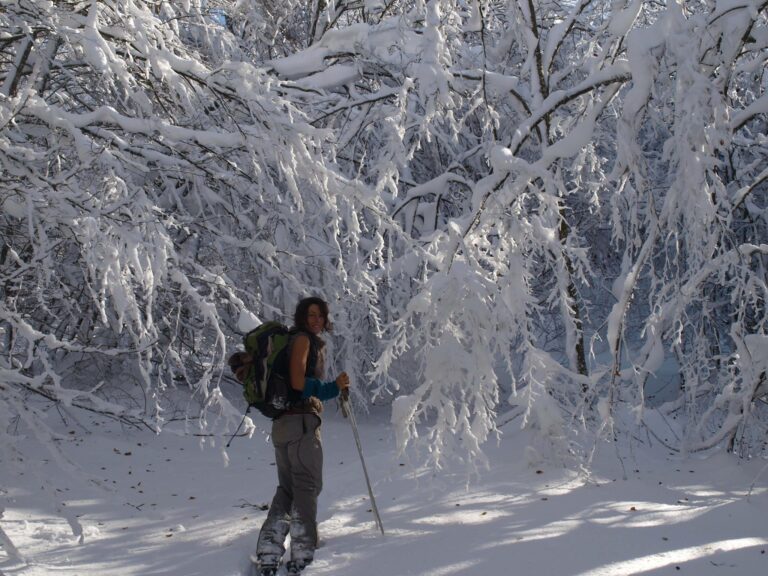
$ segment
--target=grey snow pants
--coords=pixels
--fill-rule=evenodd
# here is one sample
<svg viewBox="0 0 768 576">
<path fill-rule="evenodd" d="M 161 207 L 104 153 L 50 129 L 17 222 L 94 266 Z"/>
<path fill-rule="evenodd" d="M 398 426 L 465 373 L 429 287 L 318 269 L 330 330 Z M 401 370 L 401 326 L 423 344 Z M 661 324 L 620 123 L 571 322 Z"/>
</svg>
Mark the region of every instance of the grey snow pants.
<svg viewBox="0 0 768 576">
<path fill-rule="evenodd" d="M 302 567 L 311 562 L 318 542 L 317 521 L 317 500 L 322 488 L 322 476 L 323 456 L 320 432 L 321 417 L 311 414 L 286 414 L 274 421 L 272 427 L 272 441 L 274 445 L 278 478 L 278 486 L 266 519 L 261 528 L 257 544 L 256 555 L 262 566 L 277 565 L 285 552 L 286 535 L 291 534 L 291 560 Z"/>
</svg>

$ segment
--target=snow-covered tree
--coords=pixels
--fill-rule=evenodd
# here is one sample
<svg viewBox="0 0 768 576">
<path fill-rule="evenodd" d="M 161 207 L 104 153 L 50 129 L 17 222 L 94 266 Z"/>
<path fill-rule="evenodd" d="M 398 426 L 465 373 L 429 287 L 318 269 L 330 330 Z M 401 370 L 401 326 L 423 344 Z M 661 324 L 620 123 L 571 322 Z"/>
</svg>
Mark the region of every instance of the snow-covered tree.
<svg viewBox="0 0 768 576">
<path fill-rule="evenodd" d="M 324 19 L 334 25 L 304 50 L 269 63 L 280 77 L 293 82 L 315 125 L 332 129 L 336 141 L 327 154 L 350 176 L 373 186 L 410 239 L 383 236 L 375 243 L 385 246 L 379 304 L 388 328 L 377 370 L 382 394 L 403 394 L 394 414 L 402 445 L 417 439 L 417 422 L 427 423 L 426 443 L 435 462 L 456 447 L 476 456 L 508 394 L 517 407 L 502 420 L 523 413 L 527 423 L 559 438 L 575 423 L 593 420 L 606 432 L 614 429 L 614 409 L 623 402 L 642 409 L 647 376 L 668 356 L 676 356 L 682 379 L 705 383 L 716 366 L 721 374 L 702 389 L 685 383 L 691 435 L 719 429 L 724 410 L 732 433 L 753 414 L 754 389 L 765 377 L 759 369 L 748 387 L 728 387 L 746 368 L 744 350 L 753 350 L 764 333 L 764 208 L 765 112 L 765 2 L 685 3 L 508 1 L 454 1 L 368 2 L 353 20 Z M 731 187 L 733 209 L 718 213 L 714 189 Z M 733 263 L 712 259 L 721 252 L 740 257 L 739 274 L 729 270 Z M 706 433 L 702 447 L 720 442 L 725 435 Z M 726 275 L 734 288 L 714 287 L 710 281 Z M 756 431 L 764 435 L 765 415 L 759 415 Z M 733 335 L 731 317 L 744 316 Z M 738 343 L 748 334 L 752 349 Z M 637 332 L 626 333 L 628 318 Z M 403 362 L 418 369 L 397 370 Z"/>
<path fill-rule="evenodd" d="M 614 356 L 615 387 L 620 378 L 635 383 L 635 401 L 641 406 L 646 379 L 660 368 L 667 350 L 672 351 L 679 366 L 681 393 L 677 402 L 686 426 L 681 445 L 685 450 L 702 450 L 725 444 L 749 454 L 764 447 L 768 423 L 759 388 L 765 380 L 767 279 L 766 274 L 766 138 L 768 100 L 765 65 L 768 54 L 767 2 L 672 3 L 651 17 L 648 25 L 634 30 L 628 38 L 628 53 L 634 84 L 625 97 L 619 128 L 619 156 L 611 177 L 616 183 L 612 225 L 614 238 L 623 250 L 622 272 L 613 287 L 617 301 L 609 317 L 608 343 Z M 634 296 L 644 295 L 643 349 L 623 355 L 627 314 Z M 630 364 L 621 374 L 622 359 Z"/>
<path fill-rule="evenodd" d="M 401 448 L 420 442 L 438 467 L 451 454 L 482 460 L 482 443 L 501 425 L 517 417 L 560 450 L 575 450 L 573 430 L 581 426 L 607 434 L 642 423 L 649 377 L 672 362 L 679 372 L 680 394 L 670 409 L 686 424 L 678 448 L 697 451 L 720 445 L 753 453 L 766 439 L 766 204 L 767 28 L 765 0 L 643 2 L 639 0 L 377 0 L 121 2 L 38 2 L 4 2 L 0 43 L 0 161 L 3 171 L 0 254 L 2 410 L 14 415 L 29 392 L 156 427 L 172 415 L 168 392 L 180 383 L 202 406 L 232 412 L 219 387 L 227 343 L 256 316 L 273 317 L 291 309 L 298 295 L 317 292 L 329 299 L 338 319 L 333 361 L 355 374 L 361 399 L 393 400 L 393 418 Z M 633 424 L 617 418 L 631 408 Z"/>
<path fill-rule="evenodd" d="M 330 168 L 321 153 L 329 134 L 315 127 L 286 96 L 287 90 L 263 69 L 243 60 L 244 52 L 207 2 L 37 2 L 5 2 L 0 17 L 0 162 L 2 170 L 0 237 L 0 402 L 3 414 L 22 416 L 35 429 L 35 414 L 22 408 L 27 394 L 39 394 L 63 404 L 103 412 L 130 423 L 157 428 L 176 415 L 172 391 L 180 387 L 194 402 L 179 415 L 205 416 L 213 409 L 234 412 L 220 388 L 227 349 L 256 316 L 288 320 L 299 295 L 321 293 L 352 322 L 368 318 L 371 288 L 357 249 L 357 219 L 379 206 L 377 200 Z M 338 354 L 364 358 L 351 337 Z"/>
</svg>

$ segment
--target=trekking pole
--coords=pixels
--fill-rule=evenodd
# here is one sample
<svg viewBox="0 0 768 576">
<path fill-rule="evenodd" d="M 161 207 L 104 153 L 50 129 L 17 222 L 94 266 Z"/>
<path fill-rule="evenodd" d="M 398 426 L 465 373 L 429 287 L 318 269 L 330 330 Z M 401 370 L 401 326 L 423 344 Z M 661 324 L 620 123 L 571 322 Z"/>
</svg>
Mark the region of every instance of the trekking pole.
<svg viewBox="0 0 768 576">
<path fill-rule="evenodd" d="M 226 445 L 226 448 L 229 448 L 232 442 L 235 437 L 239 432 L 244 422 L 246 417 L 250 411 L 250 405 L 249 405 L 245 412 L 241 421 L 237 428 Z"/>
<path fill-rule="evenodd" d="M 348 388 L 344 388 L 341 394 L 341 406 L 344 417 L 349 419 L 360 458 L 370 499 L 372 504 L 372 509 L 379 529 L 383 535 L 385 534 L 382 522 L 376 504 L 363 454 L 359 435 L 353 410 L 350 401 Z"/>
</svg>

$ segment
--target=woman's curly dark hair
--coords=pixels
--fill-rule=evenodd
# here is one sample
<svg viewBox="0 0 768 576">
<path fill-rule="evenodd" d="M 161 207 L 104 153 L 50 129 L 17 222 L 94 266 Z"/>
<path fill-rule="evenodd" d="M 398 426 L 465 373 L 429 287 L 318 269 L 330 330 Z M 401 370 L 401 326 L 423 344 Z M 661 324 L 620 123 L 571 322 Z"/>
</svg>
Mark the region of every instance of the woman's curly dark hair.
<svg viewBox="0 0 768 576">
<path fill-rule="evenodd" d="M 314 305 L 318 306 L 325 321 L 325 331 L 331 332 L 333 327 L 329 317 L 329 306 L 324 300 L 318 297 L 308 297 L 301 300 L 297 306 L 294 315 L 294 327 L 302 331 L 308 331 L 307 321 L 310 306 Z"/>
</svg>

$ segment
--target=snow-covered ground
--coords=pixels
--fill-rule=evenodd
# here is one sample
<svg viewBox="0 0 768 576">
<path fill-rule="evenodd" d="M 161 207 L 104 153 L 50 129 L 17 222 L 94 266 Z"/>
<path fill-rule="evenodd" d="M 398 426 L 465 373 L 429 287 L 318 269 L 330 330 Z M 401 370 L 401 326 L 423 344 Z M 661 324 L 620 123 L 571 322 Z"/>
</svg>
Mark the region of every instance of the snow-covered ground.
<svg viewBox="0 0 768 576">
<path fill-rule="evenodd" d="M 425 472 L 395 458 L 386 413 L 358 417 L 363 445 L 386 535 L 377 532 L 350 425 L 329 405 L 324 422 L 325 480 L 319 511 L 322 546 L 305 574 L 321 576 L 491 575 L 542 576 L 655 575 L 668 574 L 758 576 L 768 573 L 768 476 L 764 462 L 738 460 L 724 453 L 706 460 L 680 460 L 647 438 L 617 452 L 609 445 L 597 455 L 591 479 L 546 459 L 533 460 L 527 435 L 510 422 L 499 445 L 487 446 L 491 467 L 469 483 L 463 471 Z M 61 428 L 60 450 L 78 467 L 65 471 L 68 465 L 37 449 L 31 437 L 16 436 L 24 460 L 0 466 L 0 573 L 4 576 L 76 575 L 81 576 L 224 576 L 249 574 L 249 559 L 276 482 L 271 447 L 264 433 L 235 439 L 226 458 L 222 450 L 226 438 L 215 440 L 168 430 L 159 436 L 79 414 L 64 421 L 52 410 L 50 423 Z"/>
</svg>

